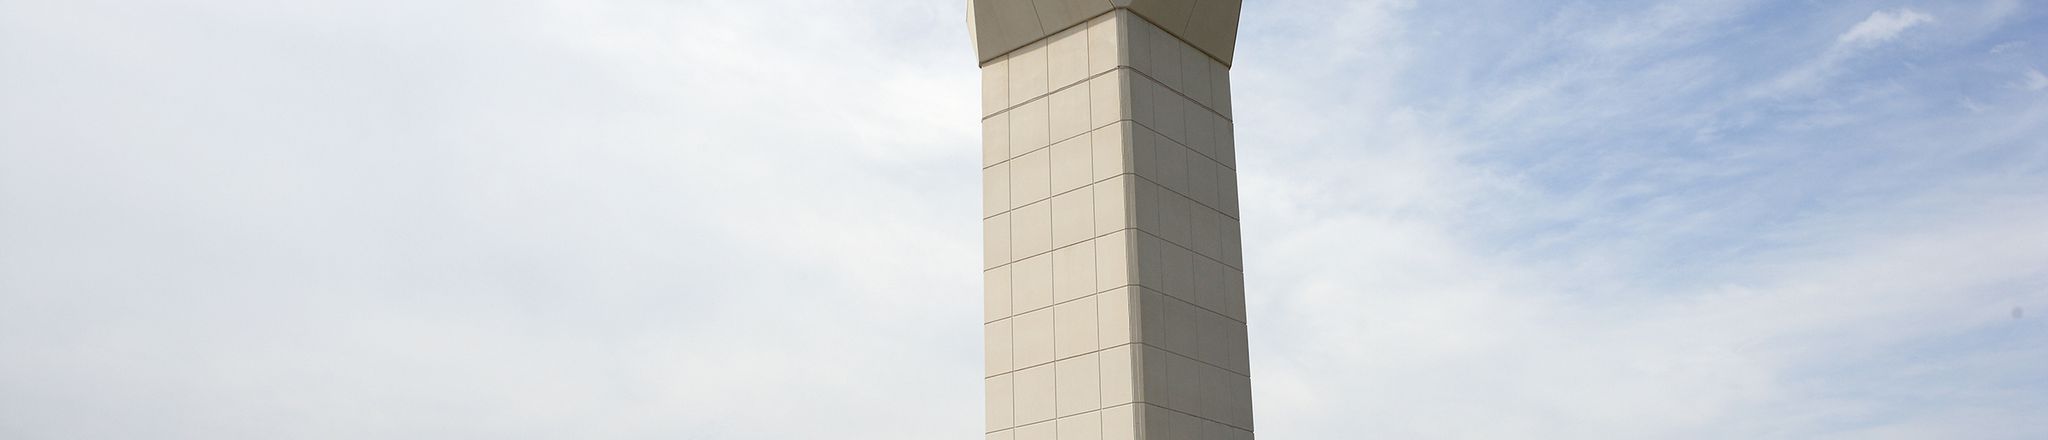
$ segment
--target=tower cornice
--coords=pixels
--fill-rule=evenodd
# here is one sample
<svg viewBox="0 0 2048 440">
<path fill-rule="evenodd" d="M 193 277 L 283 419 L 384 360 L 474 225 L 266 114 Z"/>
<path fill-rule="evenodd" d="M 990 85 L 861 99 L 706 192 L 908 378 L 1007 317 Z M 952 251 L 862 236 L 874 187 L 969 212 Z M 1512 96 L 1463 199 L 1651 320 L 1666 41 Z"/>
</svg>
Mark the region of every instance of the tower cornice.
<svg viewBox="0 0 2048 440">
<path fill-rule="evenodd" d="M 1098 16 L 1119 9 L 1128 10 L 1226 65 L 1231 65 L 1242 0 L 969 0 L 968 22 L 979 62 L 985 63 Z"/>
</svg>

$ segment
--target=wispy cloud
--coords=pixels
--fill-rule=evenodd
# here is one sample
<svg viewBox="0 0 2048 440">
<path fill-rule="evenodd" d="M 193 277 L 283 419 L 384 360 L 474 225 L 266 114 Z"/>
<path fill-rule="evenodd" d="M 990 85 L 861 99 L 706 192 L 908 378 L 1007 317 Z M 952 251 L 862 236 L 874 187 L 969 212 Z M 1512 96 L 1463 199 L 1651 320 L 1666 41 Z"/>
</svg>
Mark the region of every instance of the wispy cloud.
<svg viewBox="0 0 2048 440">
<path fill-rule="evenodd" d="M 1894 10 L 1873 12 L 1869 17 L 1838 37 L 1837 41 L 1844 44 L 1860 44 L 1886 42 L 1898 38 L 1901 33 L 1911 28 L 1935 21 L 1933 16 L 1908 8 L 1902 8 Z"/>
<path fill-rule="evenodd" d="M 1877 11 L 1835 38 L 1834 44 L 1779 74 L 1774 80 L 1754 88 L 1745 95 L 1752 99 L 1777 99 L 1789 95 L 1809 95 L 1820 92 L 1827 87 L 1829 81 L 1842 73 L 1842 65 L 1865 55 L 1883 44 L 1897 40 L 1907 30 L 1935 20 L 1934 16 L 1907 8 L 1886 11 Z"/>
<path fill-rule="evenodd" d="M 1275 265 L 1252 274 L 1255 313 L 1274 318 L 1255 325 L 1263 435 L 1282 437 L 1499 438 L 1864 438 L 1888 436 L 2025 438 L 2043 431 L 2004 428 L 1996 422 L 2048 406 L 2008 389 L 2045 350 L 2019 348 L 2048 339 L 2042 327 L 2006 318 L 2012 305 L 2048 301 L 2048 276 L 2036 262 L 2048 257 L 2048 238 L 2026 224 L 2047 220 L 2048 149 L 2028 137 L 2047 121 L 2040 103 L 1980 99 L 1983 115 L 1956 106 L 1947 74 L 2011 75 L 1973 60 L 1876 51 L 1874 29 L 1846 44 L 1841 28 L 1810 31 L 1814 18 L 1869 13 L 1861 3 L 1810 9 L 1710 1 L 1607 8 L 1498 3 L 1479 8 L 1408 8 L 1396 3 L 1352 2 L 1316 14 L 1391 16 L 1378 32 L 1306 33 L 1271 42 L 1272 60 L 1246 50 L 1240 78 L 1278 78 L 1237 87 L 1239 93 L 1268 98 L 1239 106 L 1244 149 L 1247 211 L 1268 214 L 1247 224 L 1248 254 Z M 1305 56 L 1331 40 L 1359 54 L 1463 54 L 1459 57 Z M 1291 30 L 1336 27 L 1342 23 L 1277 10 Z M 1749 94 L 1773 87 L 1804 68 L 1812 74 L 1794 93 Z M 1989 171 L 1976 153 L 2009 160 Z M 1949 52 L 1972 41 L 1933 42 Z M 1355 82 L 1324 81 L 1353 71 Z M 1999 92 L 2001 82 L 1967 92 Z M 1286 122 L 1260 125 L 1261 113 Z M 1311 111 L 1342 107 L 1340 117 Z"/>
<path fill-rule="evenodd" d="M 2037 91 L 2048 89 L 2048 76 L 2035 69 L 2029 69 L 2025 76 L 2025 81 L 2024 85 L 2028 90 Z"/>
</svg>

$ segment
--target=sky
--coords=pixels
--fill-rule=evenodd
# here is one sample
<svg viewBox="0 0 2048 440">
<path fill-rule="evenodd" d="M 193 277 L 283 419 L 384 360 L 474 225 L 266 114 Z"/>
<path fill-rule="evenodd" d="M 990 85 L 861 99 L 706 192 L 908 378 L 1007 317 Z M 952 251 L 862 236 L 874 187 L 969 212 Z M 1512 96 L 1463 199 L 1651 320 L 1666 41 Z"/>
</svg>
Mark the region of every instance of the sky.
<svg viewBox="0 0 2048 440">
<path fill-rule="evenodd" d="M 0 439 L 963 439 L 981 435 L 978 78 L 961 0 L 162 0 L 0 1 Z M 1479 438 L 2036 439 L 2048 431 L 2048 127 L 2048 4 L 2019 0 L 1877 1 L 1548 1 L 1287 0 L 1246 2 L 1233 76 L 1258 436 L 1264 439 Z"/>
</svg>

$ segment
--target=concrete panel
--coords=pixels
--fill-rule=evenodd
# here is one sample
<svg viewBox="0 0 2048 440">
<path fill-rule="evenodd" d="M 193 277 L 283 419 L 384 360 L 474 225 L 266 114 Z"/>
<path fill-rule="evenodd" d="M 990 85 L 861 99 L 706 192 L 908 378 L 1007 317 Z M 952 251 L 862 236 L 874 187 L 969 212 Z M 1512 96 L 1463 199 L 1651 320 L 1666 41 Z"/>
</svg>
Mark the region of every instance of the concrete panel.
<svg viewBox="0 0 2048 440">
<path fill-rule="evenodd" d="M 1050 421 L 1045 421 L 1034 425 L 1024 426 L 1015 430 L 1016 436 L 1016 440 L 1057 440 L 1057 435 L 1056 424 Z"/>
<path fill-rule="evenodd" d="M 1009 106 L 1008 89 L 1008 65 L 1001 58 L 982 67 L 982 90 L 983 116 L 996 114 Z"/>
<path fill-rule="evenodd" d="M 1126 231 L 1119 231 L 1104 236 L 1096 240 L 1097 282 L 1098 291 L 1106 290 L 1133 284 L 1136 261 L 1133 257 L 1132 248 L 1133 233 Z"/>
<path fill-rule="evenodd" d="M 1043 95 L 1050 90 L 1048 58 L 1049 54 L 1048 41 L 1041 41 L 1032 43 L 1016 53 L 1009 56 L 1006 63 L 1009 67 L 1009 85 L 1007 94 L 1012 106 L 1019 105 Z"/>
<path fill-rule="evenodd" d="M 985 425 L 991 430 L 1007 429 L 1014 426 L 1013 406 L 1014 398 L 1012 379 L 1010 375 L 999 375 L 985 380 Z"/>
<path fill-rule="evenodd" d="M 1095 206 L 1092 187 L 1085 187 L 1079 190 L 1065 193 L 1053 198 L 1051 203 L 1053 216 L 1052 234 L 1053 246 L 1057 248 L 1084 242 L 1095 237 L 1094 223 L 1096 218 L 1094 212 Z M 1092 275 L 1089 280 L 1092 286 Z"/>
<path fill-rule="evenodd" d="M 1138 373 L 1136 369 L 1134 345 L 1123 345 L 1104 350 L 1100 353 L 1101 375 L 1101 404 L 1111 407 L 1136 402 Z"/>
<path fill-rule="evenodd" d="M 1089 73 L 1094 74 L 1109 71 L 1118 67 L 1128 65 L 1128 52 L 1123 49 L 1124 24 L 1129 21 L 1119 18 L 1123 13 L 1100 14 L 1088 23 L 1089 55 Z"/>
<path fill-rule="evenodd" d="M 1054 344 L 1056 357 L 1065 358 L 1093 352 L 1098 349 L 1098 327 L 1100 319 L 1096 297 L 1087 296 L 1078 299 L 1058 304 L 1053 308 Z"/>
<path fill-rule="evenodd" d="M 1103 235 L 1135 226 L 1130 208 L 1133 201 L 1133 193 L 1132 178 L 1126 175 L 1118 175 L 1093 186 L 1094 190 L 1094 235 Z"/>
<path fill-rule="evenodd" d="M 1007 214 L 1000 214 L 984 220 L 984 268 L 989 269 L 1007 264 L 1012 261 L 1009 246 L 1010 221 Z"/>
<path fill-rule="evenodd" d="M 1101 413 L 1095 412 L 1090 412 L 1060 419 L 1058 423 L 1058 440 L 1102 440 L 1103 430 Z"/>
<path fill-rule="evenodd" d="M 1042 149 L 1020 156 L 1006 163 L 1009 177 L 1009 196 L 1010 204 L 1013 209 L 1041 201 L 1051 196 L 1050 173 L 1050 164 L 1051 156 L 1049 151 Z"/>
<path fill-rule="evenodd" d="M 1009 133 L 1008 149 L 1012 158 L 1032 152 L 1050 144 L 1050 127 L 1049 102 L 1041 99 L 1026 103 L 1007 112 L 1009 123 Z"/>
<path fill-rule="evenodd" d="M 1133 313 L 1137 306 L 1137 292 L 1134 287 L 1125 286 L 1102 292 L 1095 296 L 1099 316 L 1098 321 L 1098 347 L 1106 349 L 1136 342 L 1133 338 L 1136 331 L 1137 318 Z"/>
<path fill-rule="evenodd" d="M 1011 157 L 1009 150 L 1009 121 L 1007 113 L 998 113 L 983 121 L 983 166 L 991 166 L 1007 160 Z"/>
<path fill-rule="evenodd" d="M 1087 132 L 1091 129 L 1090 110 L 1091 106 L 1090 97 L 1091 87 L 1078 84 L 1054 93 L 1050 98 L 1050 139 L 1055 142 L 1064 141 Z"/>
<path fill-rule="evenodd" d="M 1050 420 L 1054 417 L 1055 411 L 1056 382 L 1054 365 L 1048 364 L 1021 370 L 1012 374 L 1014 385 L 1014 402 L 1015 422 L 1021 426 L 1033 424 Z"/>
<path fill-rule="evenodd" d="M 1015 263 L 1009 266 L 1012 287 L 1011 292 L 1013 313 L 1022 313 L 1053 305 L 1051 255 L 1038 255 Z"/>
<path fill-rule="evenodd" d="M 1094 176 L 1093 164 L 1095 153 L 1093 146 L 1094 136 L 1075 136 L 1053 146 L 1051 160 L 1051 184 L 1053 193 L 1062 193 L 1085 187 L 1096 180 Z"/>
<path fill-rule="evenodd" d="M 1050 87 L 1056 90 L 1079 82 L 1089 77 L 1089 41 L 1088 28 L 1084 26 L 1076 26 L 1054 35 L 1050 40 L 1048 56 L 1048 77 Z"/>
<path fill-rule="evenodd" d="M 1055 314 L 1053 309 L 1045 308 L 1021 314 L 1012 319 L 1012 358 L 1013 368 L 1025 368 L 1050 362 L 1055 359 Z"/>
<path fill-rule="evenodd" d="M 1096 287 L 1097 257 L 1096 247 L 1092 240 L 1056 250 L 1052 253 L 1055 278 L 1054 283 L 1054 302 L 1065 302 L 1089 296 L 1099 291 Z"/>
<path fill-rule="evenodd" d="M 1130 99 L 1127 92 L 1129 88 L 1129 74 L 1122 69 L 1093 78 L 1089 83 L 1090 94 L 1089 115 L 1091 128 L 1103 127 L 1120 120 L 1130 119 Z"/>
<path fill-rule="evenodd" d="M 1010 296 L 1011 283 L 1010 278 L 1010 265 L 984 271 L 984 323 L 1009 317 L 1012 313 L 1010 308 L 1012 303 Z"/>
<path fill-rule="evenodd" d="M 1056 365 L 1056 412 L 1059 417 L 1066 417 L 1098 410 L 1101 406 L 1100 363 L 1097 355 L 1092 353 L 1061 360 Z"/>
<path fill-rule="evenodd" d="M 1052 236 L 1050 201 L 1040 201 L 1040 202 L 1024 206 L 1008 214 L 1012 218 L 1011 229 L 1011 251 L 1014 259 L 1022 259 L 1036 256 L 1051 250 Z"/>
<path fill-rule="evenodd" d="M 1002 320 L 984 325 L 984 331 L 985 355 L 985 376 L 993 376 L 1013 371 L 1012 356 L 1012 320 Z"/>
<path fill-rule="evenodd" d="M 1010 199 L 1010 189 L 1009 164 L 1005 162 L 983 169 L 983 184 L 984 188 L 983 201 L 983 218 L 991 217 L 1009 210 L 1011 206 Z"/>
</svg>

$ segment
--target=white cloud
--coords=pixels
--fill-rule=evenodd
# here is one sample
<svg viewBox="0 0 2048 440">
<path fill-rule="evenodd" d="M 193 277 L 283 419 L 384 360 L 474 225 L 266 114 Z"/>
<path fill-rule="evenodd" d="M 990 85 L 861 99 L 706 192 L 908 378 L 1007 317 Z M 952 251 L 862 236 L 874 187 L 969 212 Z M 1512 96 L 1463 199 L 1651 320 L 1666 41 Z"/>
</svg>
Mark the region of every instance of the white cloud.
<svg viewBox="0 0 2048 440">
<path fill-rule="evenodd" d="M 2026 81 L 2024 85 L 2028 90 L 2037 91 L 2048 89 L 2048 76 L 2036 69 L 2029 69 L 2026 75 Z"/>
<path fill-rule="evenodd" d="M 956 0 L 847 4 L 838 2 L 311 1 L 284 7 L 262 1 L 190 0 L 143 3 L 88 1 L 60 3 L 0 2 L 0 60 L 0 73 L 0 244 L 0 390 L 0 436 L 12 438 L 489 438 L 950 439 L 980 432 L 977 303 L 975 74 Z"/>
<path fill-rule="evenodd" d="M 1904 31 L 1916 26 L 1934 21 L 1933 16 L 1907 8 L 1874 12 L 1865 20 L 1857 24 L 1848 31 L 1838 37 L 1838 41 L 1845 44 L 1859 44 L 1891 41 L 1896 38 Z"/>
<path fill-rule="evenodd" d="M 1935 20 L 1934 16 L 1907 8 L 1874 12 L 1866 19 L 1836 37 L 1834 44 L 1810 59 L 1804 60 L 1783 71 L 1773 80 L 1754 88 L 1742 96 L 1750 99 L 1805 95 L 1810 95 L 1825 90 L 1842 70 L 1844 63 L 1850 62 L 1879 44 L 1897 39 L 1906 30 Z"/>
<path fill-rule="evenodd" d="M 2006 54 L 2026 47 L 2026 41 L 2010 41 L 1999 44 L 1991 48 L 1988 52 L 1992 54 Z"/>
</svg>

